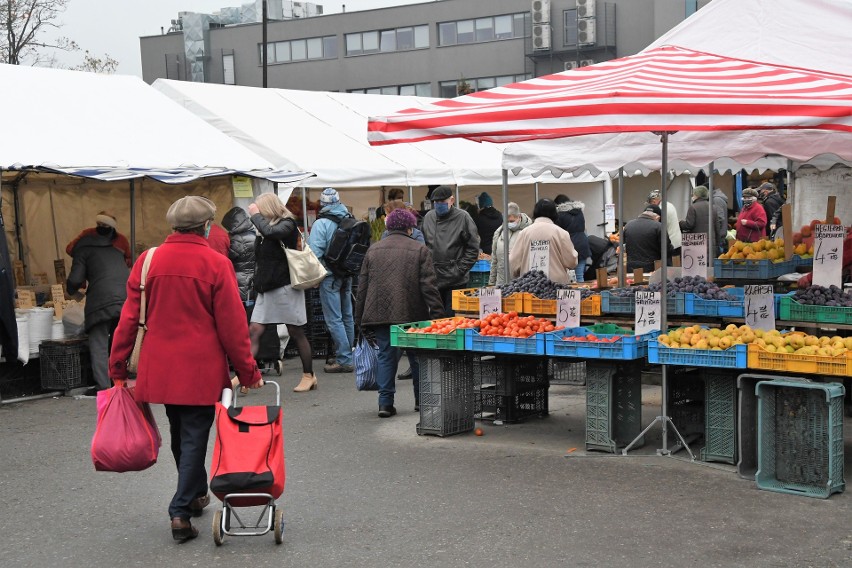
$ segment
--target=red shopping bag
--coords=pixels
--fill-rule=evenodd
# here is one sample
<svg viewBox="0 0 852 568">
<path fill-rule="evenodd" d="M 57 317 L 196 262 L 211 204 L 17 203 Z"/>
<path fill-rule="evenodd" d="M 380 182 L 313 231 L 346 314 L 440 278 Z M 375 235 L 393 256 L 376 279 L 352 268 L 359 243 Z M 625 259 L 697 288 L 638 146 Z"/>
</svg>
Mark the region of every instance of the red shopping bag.
<svg viewBox="0 0 852 568">
<path fill-rule="evenodd" d="M 116 472 L 141 471 L 156 463 L 161 442 L 161 438 L 155 420 L 147 403 L 137 403 L 131 390 L 118 381 L 116 386 L 98 392 L 98 419 L 91 446 L 91 457 L 96 470 Z"/>
</svg>

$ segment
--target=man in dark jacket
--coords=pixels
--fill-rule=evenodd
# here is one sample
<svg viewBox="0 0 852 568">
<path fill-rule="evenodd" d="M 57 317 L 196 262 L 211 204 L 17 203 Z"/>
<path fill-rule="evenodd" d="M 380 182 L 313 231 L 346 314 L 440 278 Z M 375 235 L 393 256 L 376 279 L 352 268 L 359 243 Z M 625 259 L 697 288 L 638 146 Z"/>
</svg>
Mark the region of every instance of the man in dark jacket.
<svg viewBox="0 0 852 568">
<path fill-rule="evenodd" d="M 586 232 L 584 213 L 584 203 L 572 200 L 564 194 L 559 194 L 554 201 L 557 207 L 558 217 L 556 224 L 569 233 L 570 237 L 578 256 L 577 266 L 575 270 L 576 278 L 578 282 L 584 281 L 586 268 L 592 256 L 589 243 L 589 239 Z"/>
<path fill-rule="evenodd" d="M 785 202 L 784 198 L 778 193 L 774 184 L 769 182 L 765 182 L 758 188 L 759 202 L 763 207 L 767 217 L 766 233 L 767 237 L 773 234 L 782 224 L 780 209 Z"/>
<path fill-rule="evenodd" d="M 255 248 L 256 232 L 249 216 L 241 207 L 234 207 L 225 214 L 221 223 L 230 236 L 230 244 L 228 252 L 228 256 L 234 267 L 241 299 L 245 303 L 253 298 L 252 284 L 255 268 Z"/>
<path fill-rule="evenodd" d="M 706 186 L 700 185 L 693 188 L 693 194 L 692 203 L 687 211 L 686 218 L 679 222 L 680 228 L 683 233 L 703 233 L 709 235 L 710 229 L 710 220 L 709 213 L 710 203 L 708 197 L 708 190 Z M 719 224 L 719 218 L 714 214 L 713 220 L 714 224 L 714 238 L 724 229 Z"/>
<path fill-rule="evenodd" d="M 439 318 L 443 309 L 437 286 L 431 251 L 410 237 L 412 228 L 416 226 L 417 221 L 414 214 L 404 209 L 395 209 L 387 217 L 388 236 L 370 247 L 365 257 L 359 277 L 358 294 L 355 310 L 355 319 L 359 326 L 369 326 L 373 331 L 379 348 L 377 373 L 379 417 L 387 418 L 397 414 L 394 406 L 395 380 L 399 357 L 398 349 L 390 345 L 390 325 Z M 412 375 L 415 400 L 415 410 L 419 410 L 419 369 L 413 361 Z"/>
<path fill-rule="evenodd" d="M 96 219 L 95 233 L 82 236 L 76 243 L 71 252 L 73 259 L 66 285 L 68 293 L 74 296 L 88 281 L 85 306 L 85 328 L 88 338 L 91 364 L 96 385 L 94 390 L 90 389 L 86 394 L 94 395 L 96 390 L 110 388 L 109 367 L 110 339 L 117 325 L 126 296 L 126 285 L 130 272 L 122 251 L 113 244 L 116 239 L 123 236 L 116 232 L 116 218 L 106 213 L 100 213 Z"/>
<path fill-rule="evenodd" d="M 715 236 L 718 247 L 717 255 L 724 253 L 727 249 L 728 212 L 728 203 L 727 196 L 718 188 L 714 188 L 713 193 L 713 202 L 714 214 L 716 221 L 716 226 L 722 228 Z"/>
<path fill-rule="evenodd" d="M 467 212 L 453 206 L 455 199 L 449 186 L 439 186 L 432 193 L 431 197 L 433 208 L 425 216 L 422 230 L 428 247 L 432 253 L 437 280 L 437 285 L 447 314 L 451 314 L 451 290 L 467 286 L 468 273 L 478 258 L 480 240 L 474 221 Z"/>
<path fill-rule="evenodd" d="M 493 207 L 493 201 L 488 193 L 484 192 L 477 197 L 479 210 L 475 222 L 480 239 L 480 248 L 482 252 L 488 255 L 492 255 L 492 242 L 495 231 L 501 227 L 503 223 L 503 216 L 497 209 Z"/>
<path fill-rule="evenodd" d="M 631 271 L 640 268 L 649 273 L 655 270 L 655 261 L 660 261 L 663 257 L 661 246 L 661 234 L 663 228 L 660 222 L 661 210 L 657 205 L 648 205 L 638 218 L 630 222 L 624 227 L 623 236 L 627 262 L 627 270 Z"/>
</svg>

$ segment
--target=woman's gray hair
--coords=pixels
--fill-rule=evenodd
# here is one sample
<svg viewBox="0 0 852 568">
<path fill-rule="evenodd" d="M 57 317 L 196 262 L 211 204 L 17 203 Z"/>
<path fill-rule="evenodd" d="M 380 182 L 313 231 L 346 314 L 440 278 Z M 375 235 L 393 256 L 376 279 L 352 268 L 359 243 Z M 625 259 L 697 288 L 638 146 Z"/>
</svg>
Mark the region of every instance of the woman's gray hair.
<svg viewBox="0 0 852 568">
<path fill-rule="evenodd" d="M 509 202 L 507 208 L 507 216 L 519 216 L 521 212 L 519 207 L 517 203 L 513 202 Z"/>
</svg>

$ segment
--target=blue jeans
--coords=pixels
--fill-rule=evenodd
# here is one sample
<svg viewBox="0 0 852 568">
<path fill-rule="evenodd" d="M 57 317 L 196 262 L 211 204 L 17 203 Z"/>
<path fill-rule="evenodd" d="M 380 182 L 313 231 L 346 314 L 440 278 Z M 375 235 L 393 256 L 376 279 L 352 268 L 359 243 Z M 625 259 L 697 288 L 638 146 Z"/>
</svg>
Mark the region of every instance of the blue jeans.
<svg viewBox="0 0 852 568">
<path fill-rule="evenodd" d="M 394 396 L 396 391 L 395 384 L 396 373 L 398 369 L 399 353 L 399 349 L 390 345 L 390 326 L 376 326 L 372 328 L 379 348 L 378 355 L 377 383 L 378 385 L 378 403 L 380 407 L 394 405 Z M 412 377 L 414 377 L 414 373 L 412 369 Z"/>
<path fill-rule="evenodd" d="M 576 281 L 579 282 L 584 282 L 584 275 L 586 268 L 587 259 L 579 260 L 575 269 Z"/>
<path fill-rule="evenodd" d="M 354 323 L 351 293 L 351 278 L 336 278 L 328 275 L 322 282 L 320 286 L 320 298 L 326 325 L 335 347 L 335 361 L 341 365 L 353 365 L 352 346 L 354 342 Z"/>
</svg>

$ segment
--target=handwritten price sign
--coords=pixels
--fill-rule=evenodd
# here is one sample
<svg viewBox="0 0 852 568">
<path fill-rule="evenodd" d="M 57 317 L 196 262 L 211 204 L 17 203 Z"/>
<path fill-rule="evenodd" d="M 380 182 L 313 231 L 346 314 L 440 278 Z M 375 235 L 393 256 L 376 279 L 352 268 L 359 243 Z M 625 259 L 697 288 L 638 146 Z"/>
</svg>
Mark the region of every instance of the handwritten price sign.
<svg viewBox="0 0 852 568">
<path fill-rule="evenodd" d="M 745 285 L 744 289 L 745 297 L 745 324 L 755 329 L 770 330 L 775 328 L 774 296 L 772 285 Z"/>
<path fill-rule="evenodd" d="M 661 293 L 657 292 L 637 291 L 635 295 L 635 335 L 642 335 L 654 331 L 659 331 L 661 328 Z"/>
<path fill-rule="evenodd" d="M 529 262 L 528 271 L 541 270 L 549 279 L 549 240 L 534 240 L 530 242 Z"/>
<path fill-rule="evenodd" d="M 502 310 L 502 299 L 501 290 L 494 288 L 480 288 L 479 293 L 480 320 L 485 319 L 486 316 L 496 313 L 500 313 Z"/>
<path fill-rule="evenodd" d="M 568 328 L 580 327 L 581 298 L 581 294 L 579 290 L 561 289 L 557 291 L 557 309 L 556 324 Z"/>
<path fill-rule="evenodd" d="M 814 229 L 813 284 L 825 287 L 842 285 L 842 267 L 843 245 L 845 230 L 842 225 L 817 224 Z"/>
<path fill-rule="evenodd" d="M 682 251 L 681 256 L 682 276 L 699 276 L 706 277 L 708 263 L 707 259 L 708 255 L 707 248 L 707 234 L 703 233 L 684 233 L 682 236 Z"/>
</svg>

